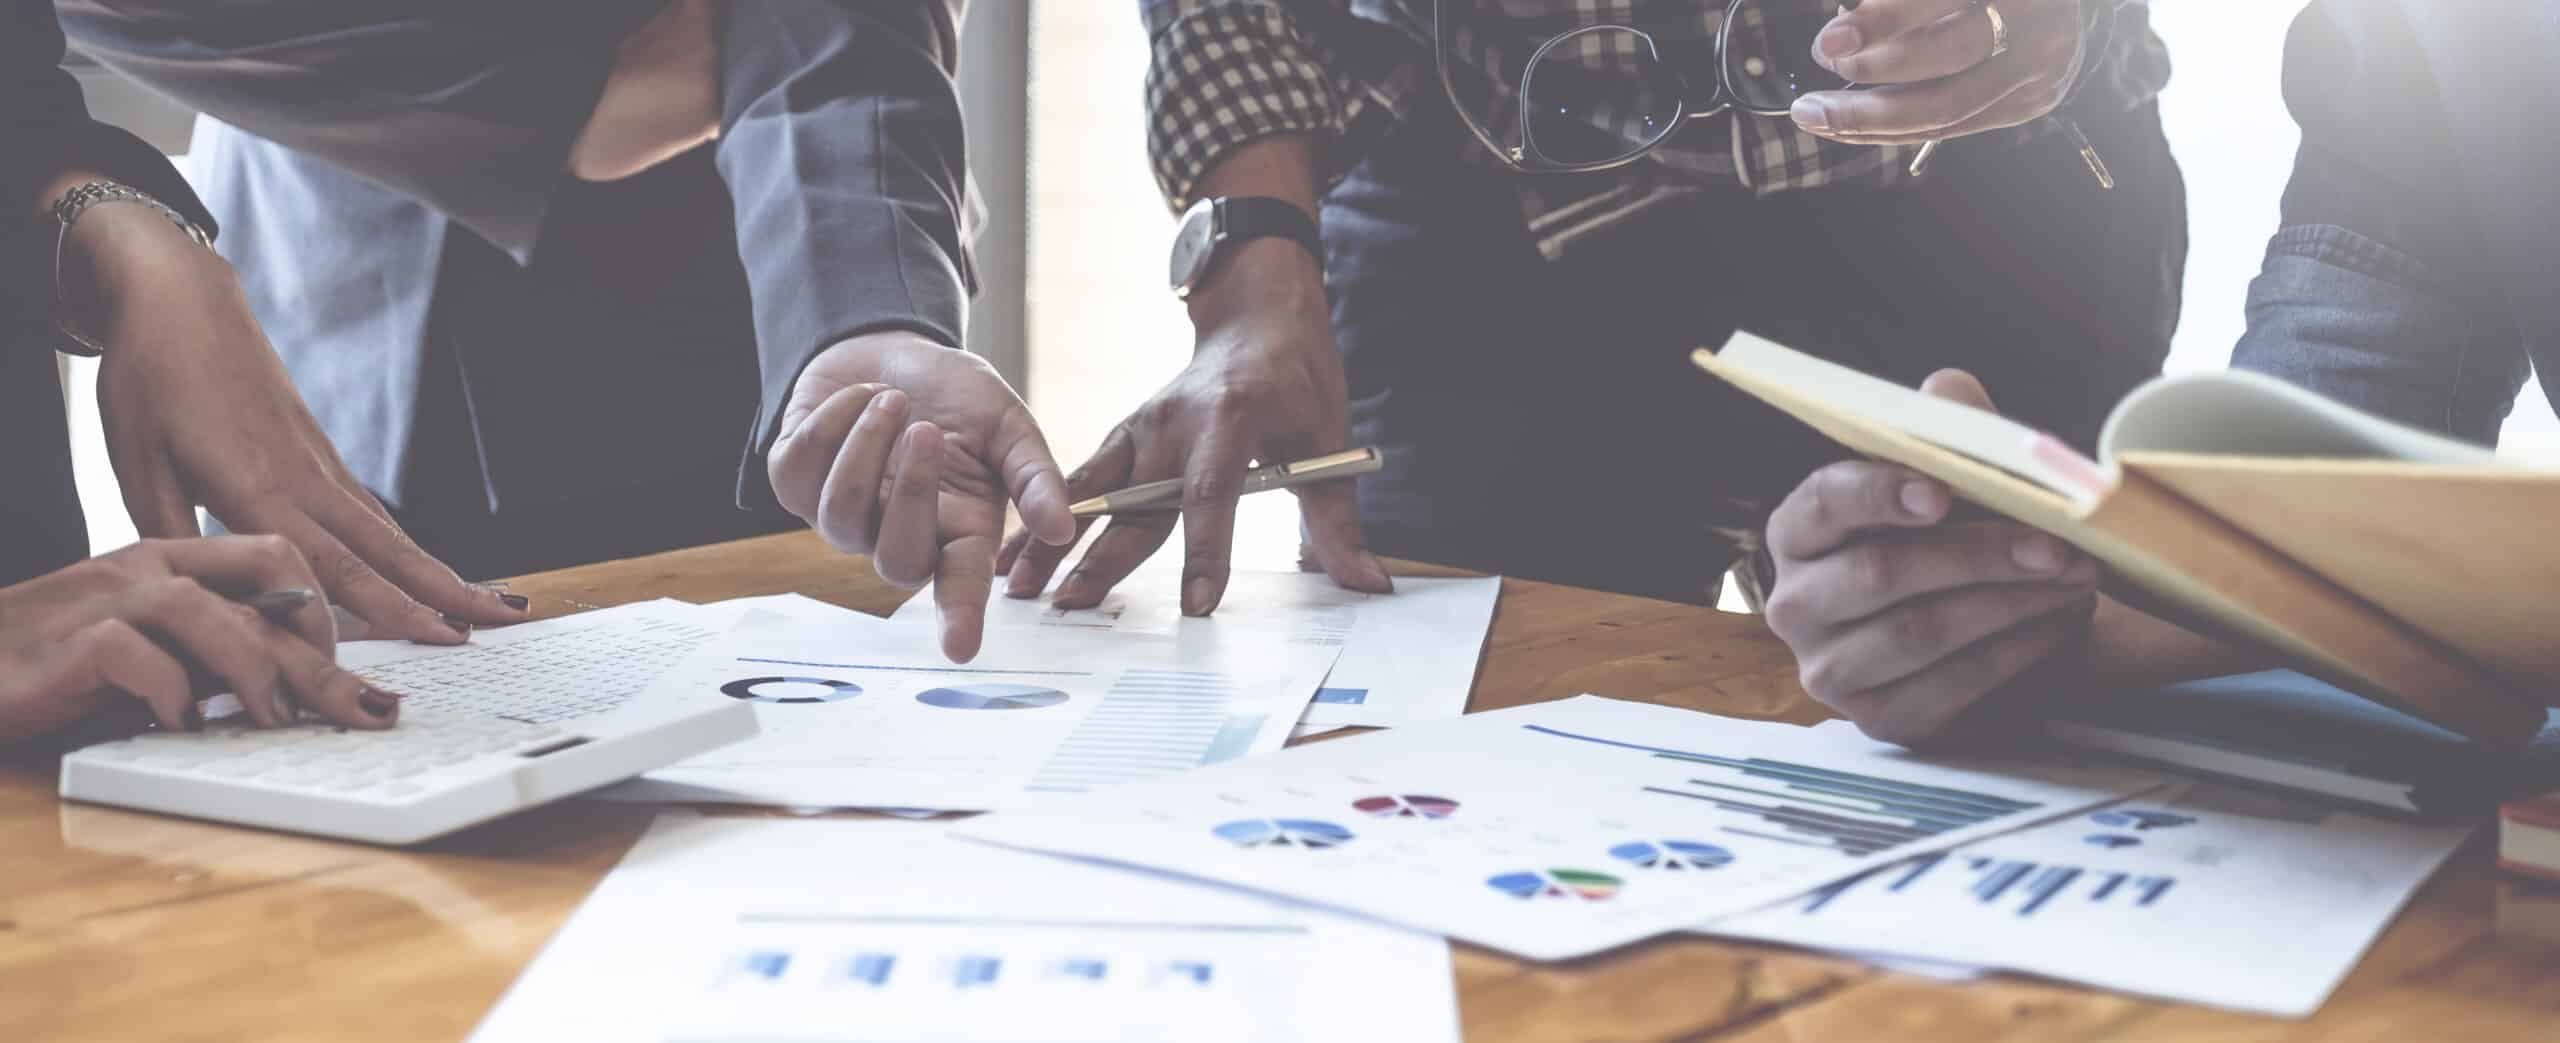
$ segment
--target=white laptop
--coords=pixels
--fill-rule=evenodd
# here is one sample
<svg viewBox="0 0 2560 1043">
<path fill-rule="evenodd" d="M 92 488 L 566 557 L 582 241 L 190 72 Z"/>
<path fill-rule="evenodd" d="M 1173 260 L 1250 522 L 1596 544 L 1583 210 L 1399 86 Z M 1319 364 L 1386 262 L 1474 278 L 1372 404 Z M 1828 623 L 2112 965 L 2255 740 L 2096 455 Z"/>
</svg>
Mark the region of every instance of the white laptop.
<svg viewBox="0 0 2560 1043">
<path fill-rule="evenodd" d="M 720 630 L 730 613 L 663 600 L 481 632 L 464 646 L 435 647 L 396 642 L 358 642 L 340 647 L 340 663 L 377 685 L 405 696 L 397 727 L 370 733 L 317 724 L 258 730 L 237 714 L 194 733 L 152 732 L 81 748 L 61 760 L 60 793 L 66 799 L 386 844 L 410 844 L 647 772 L 748 737 L 757 731 L 751 704 L 625 705 L 658 674 Z"/>
</svg>

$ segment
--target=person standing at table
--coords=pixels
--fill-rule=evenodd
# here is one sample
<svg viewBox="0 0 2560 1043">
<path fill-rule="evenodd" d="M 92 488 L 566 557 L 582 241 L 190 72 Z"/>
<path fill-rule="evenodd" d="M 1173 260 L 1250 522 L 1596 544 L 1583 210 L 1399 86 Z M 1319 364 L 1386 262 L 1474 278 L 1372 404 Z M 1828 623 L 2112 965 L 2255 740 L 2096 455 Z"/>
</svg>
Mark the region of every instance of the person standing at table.
<svg viewBox="0 0 2560 1043">
<path fill-rule="evenodd" d="M 1208 613 L 1223 594 L 1237 478 L 1246 466 L 1363 444 L 1384 450 L 1385 470 L 1358 483 L 1299 492 L 1311 559 L 1350 588 L 1387 589 L 1373 551 L 1601 589 L 1711 602 L 1746 530 L 1824 455 L 1810 434 L 1693 370 L 1686 355 L 1744 328 L 1884 374 L 1912 379 L 1944 365 L 1972 366 L 2075 442 L 2090 443 L 2103 406 L 2160 367 L 2175 323 L 2185 244 L 2183 187 L 2152 102 L 2169 71 L 2143 4 L 2101 0 L 1872 0 L 1845 11 L 1833 0 L 1688 0 L 1630 5 L 1579 0 L 1141 0 L 1153 56 L 1146 86 L 1150 151 L 1160 188 L 1186 216 L 1173 272 L 1198 334 L 1190 367 L 1122 422 L 1070 484 L 1078 498 L 1133 482 L 1186 476 L 1183 610 Z M 1168 515 L 1117 518 L 1058 587 L 1059 604 L 1092 605 L 1171 534 Z M 1011 594 L 1036 596 L 1063 560 L 1064 547 L 1008 547 Z"/>
<path fill-rule="evenodd" d="M 62 68 L 63 42 L 50 0 L 0 0 L 0 743 L 46 733 L 126 698 L 144 704 L 164 728 L 197 725 L 194 672 L 219 679 L 259 724 L 282 724 L 299 706 L 347 727 L 389 727 L 399 703 L 331 662 L 335 632 L 327 600 L 312 599 L 273 624 L 229 598 L 264 592 L 324 591 L 365 615 L 378 635 L 457 643 L 471 624 L 521 620 L 525 599 L 469 586 L 407 540 L 332 454 L 266 343 L 229 267 L 207 247 L 217 225 L 167 160 L 139 138 L 89 119 L 78 82 Z M 100 355 L 100 409 L 113 473 L 139 530 L 155 539 L 91 560 L 73 476 L 56 350 Z M 198 538 L 195 511 L 202 505 L 236 529 L 272 535 Z"/>
<path fill-rule="evenodd" d="M 2555 406 L 2560 406 L 2560 188 L 2550 180 L 2560 149 L 2546 129 L 2560 127 L 2560 9 L 2513 0 L 2447 6 L 2413 0 L 2314 0 L 2294 21 L 2284 57 L 2284 98 L 2303 135 L 2275 234 L 2247 298 L 2248 324 L 2231 364 L 2273 375 L 2389 420 L 2491 446 L 2513 402 L 2535 369 Z M 2262 656 L 2206 639 L 2096 593 L 2097 563 L 2066 544 L 2006 520 L 1953 519 L 1943 485 L 1882 462 L 1849 462 L 1818 471 L 1790 496 L 1770 525 L 1777 577 L 1767 621 L 1795 652 L 1808 692 L 1878 737 L 1907 742 L 1944 740 L 2034 719 L 2043 702 L 2083 691 L 2109 693 L 2271 666 Z M 1985 390 L 1966 373 L 1933 375 L 1929 389 L 1983 408 L 2024 409 L 2032 404 Z"/>
<path fill-rule="evenodd" d="M 1008 498 L 1035 532 L 1063 541 L 1072 531 L 1062 479 L 1025 406 L 991 367 L 960 350 L 970 275 L 963 129 L 953 84 L 959 0 L 681 0 L 652 4 L 343 3 L 332 0 L 263 0 L 233 4 L 65 0 L 64 27 L 87 54 L 202 111 L 192 159 L 253 303 L 335 445 L 405 526 L 469 575 L 501 575 L 776 530 L 798 515 L 840 549 L 871 552 L 882 576 L 910 588 L 939 577 L 951 654 L 973 655 Z"/>
</svg>

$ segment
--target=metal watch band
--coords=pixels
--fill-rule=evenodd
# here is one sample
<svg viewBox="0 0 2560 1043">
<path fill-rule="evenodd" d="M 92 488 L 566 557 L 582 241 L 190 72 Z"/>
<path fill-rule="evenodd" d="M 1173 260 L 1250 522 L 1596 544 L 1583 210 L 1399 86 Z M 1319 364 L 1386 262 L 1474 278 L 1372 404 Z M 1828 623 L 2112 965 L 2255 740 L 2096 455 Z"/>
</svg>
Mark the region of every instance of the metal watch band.
<svg viewBox="0 0 2560 1043">
<path fill-rule="evenodd" d="M 69 190 L 49 208 L 59 225 L 54 260 L 54 303 L 56 327 L 70 343 L 62 348 L 66 353 L 91 357 L 103 354 L 106 346 L 78 328 L 70 318 L 64 291 L 64 262 L 69 233 L 80 217 L 94 206 L 110 203 L 132 203 L 146 206 L 160 213 L 200 246 L 211 249 L 211 237 L 185 215 L 142 190 L 118 182 L 104 180 L 85 183 Z"/>
</svg>

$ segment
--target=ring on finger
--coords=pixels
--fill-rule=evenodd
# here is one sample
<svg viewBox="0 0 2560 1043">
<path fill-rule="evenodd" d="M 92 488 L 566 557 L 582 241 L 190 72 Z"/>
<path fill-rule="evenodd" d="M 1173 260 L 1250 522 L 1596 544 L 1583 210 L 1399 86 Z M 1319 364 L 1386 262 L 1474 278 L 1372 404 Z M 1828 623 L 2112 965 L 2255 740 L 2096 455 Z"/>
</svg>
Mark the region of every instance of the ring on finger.
<svg viewBox="0 0 2560 1043">
<path fill-rule="evenodd" d="M 2008 35 L 2005 19 L 1996 4 L 1995 0 L 1983 0 L 1977 5 L 1988 21 L 1992 37 L 1990 57 L 1996 58 L 2006 53 L 2009 48 Z"/>
</svg>

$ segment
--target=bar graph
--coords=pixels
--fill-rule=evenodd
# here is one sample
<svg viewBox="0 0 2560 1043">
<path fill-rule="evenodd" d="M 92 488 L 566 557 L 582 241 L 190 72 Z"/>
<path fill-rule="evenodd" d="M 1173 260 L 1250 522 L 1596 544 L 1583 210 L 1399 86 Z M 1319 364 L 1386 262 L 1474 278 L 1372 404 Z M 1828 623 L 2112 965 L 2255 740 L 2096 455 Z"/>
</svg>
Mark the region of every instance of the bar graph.
<svg viewBox="0 0 2560 1043">
<path fill-rule="evenodd" d="M 885 986 L 896 963 L 895 955 L 885 953 L 864 952 L 852 955 L 846 959 L 844 977 L 846 981 L 876 988 Z"/>
<path fill-rule="evenodd" d="M 1216 672 L 1145 669 L 1123 671 L 1098 704 L 1052 752 L 1028 788 L 1039 792 L 1078 792 L 1171 773 L 1240 756 L 1263 727 L 1262 715 L 1232 715 L 1230 707 L 1242 693 L 1236 679 Z"/>
<path fill-rule="evenodd" d="M 1533 733 L 1632 750 L 1680 767 L 1688 777 L 1673 784 L 1644 786 L 1644 792 L 1696 801 L 1743 820 L 1718 827 L 1726 833 L 1795 845 L 1827 848 L 1849 856 L 1865 856 L 2033 809 L 2040 805 L 1960 789 L 1914 784 L 1892 779 L 1758 757 L 1728 757 L 1613 740 L 1527 724 Z"/>
<path fill-rule="evenodd" d="M 1818 914 L 1845 895 L 1870 889 L 1923 901 L 1960 902 L 1969 899 L 1974 906 L 1989 912 L 2012 911 L 2018 918 L 2032 918 L 2075 891 L 2075 885 L 2088 882 L 2077 901 L 2135 909 L 2152 908 L 2174 889 L 2176 877 L 2094 869 L 2084 866 L 1990 857 L 1932 853 L 1907 859 L 1831 884 L 1808 895 L 1799 911 L 1807 915 Z M 1921 886 L 1932 879 L 1945 879 L 1958 888 Z M 1942 874 L 1937 871 L 1951 862 L 1959 867 Z"/>
</svg>

